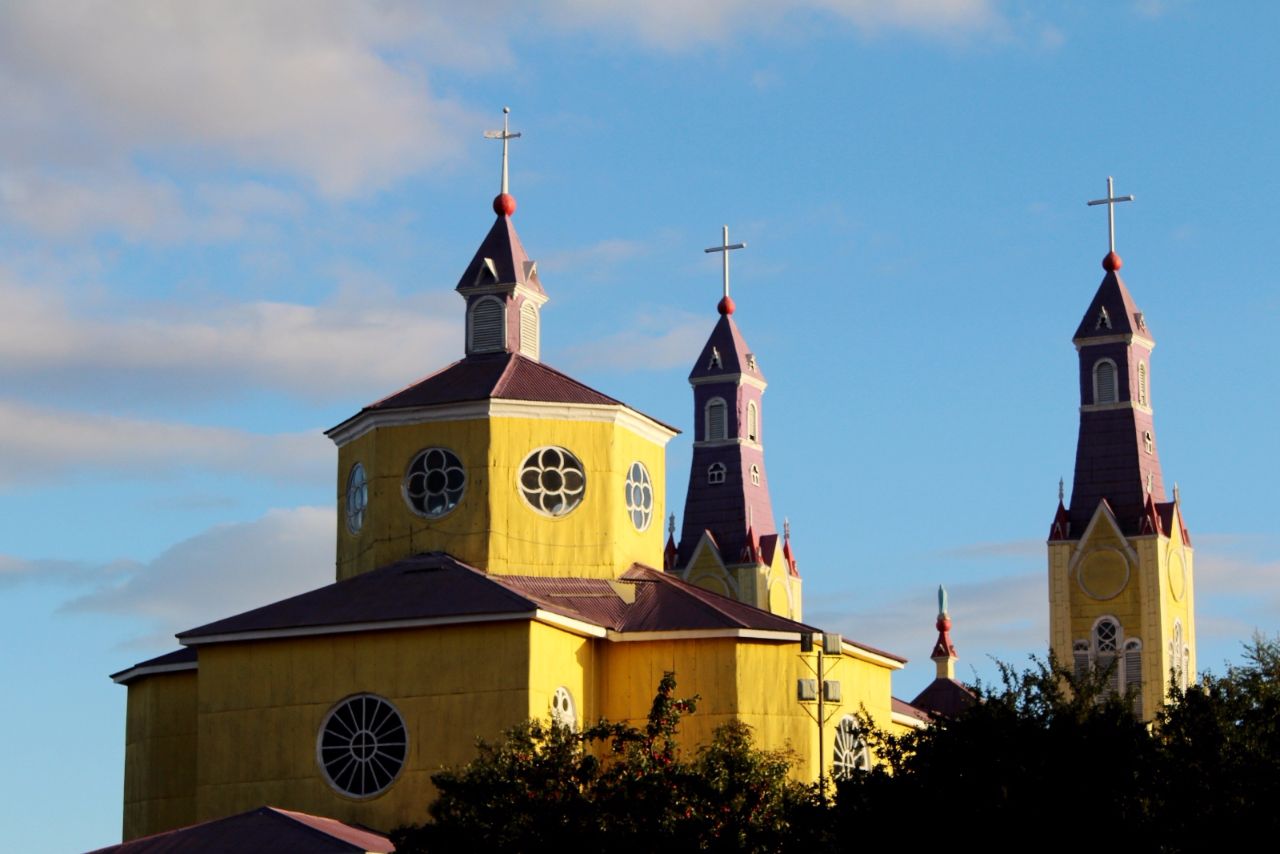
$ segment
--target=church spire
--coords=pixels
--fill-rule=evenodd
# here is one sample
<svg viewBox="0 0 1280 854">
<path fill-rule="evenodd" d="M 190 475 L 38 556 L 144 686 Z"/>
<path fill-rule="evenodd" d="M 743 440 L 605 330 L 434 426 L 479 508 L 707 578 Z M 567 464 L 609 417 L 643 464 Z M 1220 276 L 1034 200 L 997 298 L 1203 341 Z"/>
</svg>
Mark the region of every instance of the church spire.
<svg viewBox="0 0 1280 854">
<path fill-rule="evenodd" d="M 500 193 L 493 199 L 493 209 L 497 218 L 455 287 L 466 301 L 466 334 L 465 349 L 468 357 L 497 353 L 515 353 L 536 360 L 540 357 L 540 307 L 549 300 L 538 278 L 537 263 L 528 257 L 511 221 L 516 208 L 516 199 L 509 191 L 509 140 L 521 138 L 521 133 L 509 131 L 509 107 L 503 107 L 504 125 L 502 130 L 486 131 L 485 138 L 502 140 L 502 153 Z"/>
<path fill-rule="evenodd" d="M 1108 197 L 1090 201 L 1088 205 L 1108 205 L 1109 250 L 1102 263 L 1105 275 L 1072 338 L 1078 352 L 1080 385 L 1080 423 L 1073 488 L 1069 507 L 1070 537 L 1079 537 L 1102 501 L 1106 501 L 1125 534 L 1135 534 L 1141 528 L 1148 500 L 1158 504 L 1166 500 L 1155 440 L 1151 399 L 1150 362 L 1154 340 L 1144 318 L 1118 273 L 1124 263 L 1115 251 L 1114 205 L 1134 199 L 1133 195 L 1115 197 L 1112 178 L 1108 178 Z"/>
<path fill-rule="evenodd" d="M 958 656 L 949 634 L 952 625 L 947 606 L 947 594 L 944 586 L 940 585 L 938 589 L 938 604 L 939 610 L 935 625 L 939 634 L 931 654 L 931 659 L 935 662 L 937 670 L 936 679 L 955 679 L 955 662 Z"/>
</svg>

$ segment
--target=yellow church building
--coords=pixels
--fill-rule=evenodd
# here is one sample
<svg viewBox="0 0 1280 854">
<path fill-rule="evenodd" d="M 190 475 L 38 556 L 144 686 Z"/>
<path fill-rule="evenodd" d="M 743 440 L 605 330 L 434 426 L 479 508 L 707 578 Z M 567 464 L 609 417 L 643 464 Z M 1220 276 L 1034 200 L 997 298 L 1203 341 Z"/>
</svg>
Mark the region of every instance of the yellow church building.
<svg viewBox="0 0 1280 854">
<path fill-rule="evenodd" d="M 552 717 L 572 727 L 600 719 L 642 722 L 664 671 L 676 671 L 681 693 L 701 695 L 698 713 L 683 721 L 681 739 L 690 746 L 708 741 L 714 727 L 730 719 L 749 723 L 761 747 L 792 750 L 801 779 L 846 774 L 869 761 L 850 714 L 864 708 L 880 727 L 920 726 L 924 713 L 891 697 L 891 678 L 905 659 L 803 624 L 800 576 L 786 525 L 779 534 L 769 499 L 762 440 L 764 375 L 737 325 L 728 291 L 728 238 L 715 250 L 725 253 L 725 279 L 718 320 L 690 375 L 695 408 L 694 454 L 680 539 L 663 533 L 667 445 L 677 430 L 540 362 L 540 317 L 549 297 L 514 228 L 504 128 L 502 193 L 494 200 L 495 220 L 455 286 L 464 303 L 464 358 L 364 408 L 327 432 L 337 447 L 336 577 L 333 584 L 178 634 L 182 649 L 113 675 L 128 691 L 123 833 L 126 840 L 269 806 L 381 830 L 423 820 L 435 771 L 473 759 L 476 738 L 497 739 L 505 729 L 530 717 Z"/>
</svg>

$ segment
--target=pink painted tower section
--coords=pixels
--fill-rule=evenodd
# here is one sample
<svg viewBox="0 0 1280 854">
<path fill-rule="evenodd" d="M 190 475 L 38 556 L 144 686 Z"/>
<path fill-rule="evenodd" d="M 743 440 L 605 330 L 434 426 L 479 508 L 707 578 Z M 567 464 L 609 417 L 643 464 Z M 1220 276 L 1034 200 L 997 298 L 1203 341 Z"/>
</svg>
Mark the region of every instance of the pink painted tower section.
<svg viewBox="0 0 1280 854">
<path fill-rule="evenodd" d="M 689 376 L 694 398 L 693 457 L 676 564 L 679 569 L 686 568 L 704 532 L 709 532 L 725 565 L 771 564 L 779 539 L 769 495 L 762 439 L 763 417 L 762 396 L 767 385 L 754 354 L 750 351 L 733 318 L 733 303 L 726 298 L 720 304 L 721 315 Z"/>
<path fill-rule="evenodd" d="M 1139 535 L 1154 509 L 1167 502 L 1155 437 L 1152 405 L 1151 360 L 1154 338 L 1118 272 L 1123 262 L 1111 251 L 1102 262 L 1106 273 L 1073 338 L 1079 357 L 1080 422 L 1071 500 L 1064 519 L 1061 508 L 1055 518 L 1051 539 L 1079 539 L 1102 501 L 1106 501 L 1125 535 Z"/>
</svg>

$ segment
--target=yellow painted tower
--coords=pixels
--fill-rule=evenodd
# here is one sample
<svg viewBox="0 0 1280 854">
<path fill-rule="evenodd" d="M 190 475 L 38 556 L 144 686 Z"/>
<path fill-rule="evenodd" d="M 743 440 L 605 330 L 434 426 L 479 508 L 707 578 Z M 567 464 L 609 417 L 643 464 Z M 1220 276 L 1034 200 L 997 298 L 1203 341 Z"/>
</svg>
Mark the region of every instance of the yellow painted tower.
<svg viewBox="0 0 1280 854">
<path fill-rule="evenodd" d="M 1193 551 L 1182 514 L 1177 486 L 1167 499 L 1154 431 L 1151 362 L 1154 337 L 1119 274 L 1122 262 L 1114 247 L 1114 205 L 1133 197 L 1115 197 L 1108 178 L 1108 197 L 1089 204 L 1108 204 L 1112 247 L 1102 263 L 1106 274 L 1073 337 L 1079 358 L 1080 426 L 1070 504 L 1064 505 L 1062 491 L 1048 541 L 1048 557 L 1051 647 L 1058 660 L 1082 672 L 1092 667 L 1109 671 L 1112 690 L 1132 694 L 1137 715 L 1149 720 L 1160 706 L 1172 681 L 1184 687 L 1195 672 Z"/>
</svg>

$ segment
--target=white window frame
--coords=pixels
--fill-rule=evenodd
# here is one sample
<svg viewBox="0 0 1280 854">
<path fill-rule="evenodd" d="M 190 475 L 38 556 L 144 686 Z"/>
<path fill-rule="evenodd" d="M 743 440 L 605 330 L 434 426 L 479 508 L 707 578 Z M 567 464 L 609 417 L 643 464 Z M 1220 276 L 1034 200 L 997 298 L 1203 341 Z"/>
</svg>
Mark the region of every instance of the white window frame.
<svg viewBox="0 0 1280 854">
<path fill-rule="evenodd" d="M 539 358 L 540 319 L 537 305 L 529 300 L 524 300 L 520 310 L 520 353 L 535 360 Z"/>
<path fill-rule="evenodd" d="M 755 401 L 752 400 L 747 403 L 747 434 L 746 438 L 750 441 L 755 442 L 759 442 L 759 408 Z"/>
<path fill-rule="evenodd" d="M 728 439 L 728 405 L 724 398 L 719 396 L 709 399 L 704 408 L 704 441 L 722 441 Z M 718 435 L 713 435 L 711 414 L 712 408 L 718 405 L 722 411 L 721 428 Z"/>
<path fill-rule="evenodd" d="M 758 464 L 753 463 L 750 467 L 750 478 L 753 485 L 758 487 L 761 483 L 761 471 Z"/>
</svg>

